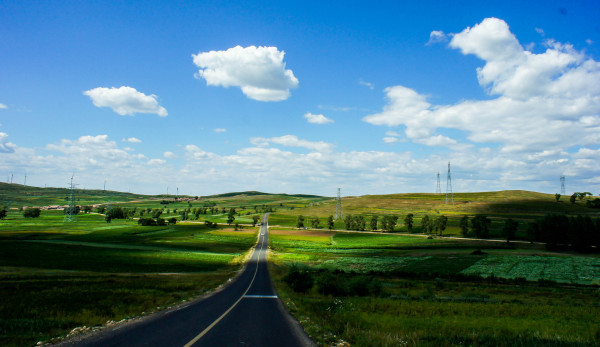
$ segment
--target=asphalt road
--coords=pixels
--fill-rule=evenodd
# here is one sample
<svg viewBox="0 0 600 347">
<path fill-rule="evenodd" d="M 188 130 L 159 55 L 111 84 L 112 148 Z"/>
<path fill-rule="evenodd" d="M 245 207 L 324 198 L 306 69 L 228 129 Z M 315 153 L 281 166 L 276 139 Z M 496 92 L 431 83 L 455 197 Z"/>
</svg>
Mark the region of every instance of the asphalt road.
<svg viewBox="0 0 600 347">
<path fill-rule="evenodd" d="M 109 329 L 77 341 L 71 340 L 61 345 L 68 346 L 242 346 L 314 346 L 297 321 L 287 313 L 282 303 L 276 295 L 267 268 L 268 226 L 268 214 L 264 214 L 257 245 L 242 273 L 220 290 L 207 297 L 175 310 L 160 312 L 140 321 Z"/>
</svg>

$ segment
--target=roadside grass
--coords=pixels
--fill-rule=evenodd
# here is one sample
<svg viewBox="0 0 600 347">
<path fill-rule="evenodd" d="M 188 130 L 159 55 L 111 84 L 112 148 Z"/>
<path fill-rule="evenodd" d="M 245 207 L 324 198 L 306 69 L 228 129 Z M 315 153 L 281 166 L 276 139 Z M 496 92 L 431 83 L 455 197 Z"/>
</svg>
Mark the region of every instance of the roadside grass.
<svg viewBox="0 0 600 347">
<path fill-rule="evenodd" d="M 494 346 L 587 346 L 597 344 L 600 339 L 600 288 L 596 285 L 584 285 L 600 280 L 600 261 L 599 257 L 569 256 L 552 254 L 529 245 L 507 247 L 501 243 L 444 240 L 402 235 L 347 233 L 335 233 L 330 244 L 316 237 L 312 245 L 305 232 L 295 249 L 291 234 L 284 237 L 271 232 L 270 269 L 278 294 L 314 340 L 324 346 L 347 343 L 358 346 L 442 346 L 465 345 Z M 303 262 L 316 278 L 328 272 L 335 283 L 347 284 L 362 275 L 382 284 L 383 291 L 378 295 L 354 296 L 331 296 L 320 294 L 316 286 L 304 294 L 293 292 L 283 280 L 291 265 Z M 470 254 L 486 245 L 484 254 Z M 569 284 L 554 283 L 561 282 L 564 277 Z M 527 278 L 527 270 L 532 276 Z"/>
<path fill-rule="evenodd" d="M 233 268 L 203 273 L 162 275 L 140 274 L 131 274 L 127 275 L 65 271 L 34 271 L 30 269 L 0 267 L 0 294 L 4 299 L 0 301 L 0 346 L 33 346 L 39 341 L 44 341 L 64 335 L 76 327 L 102 325 L 110 321 L 117 321 L 156 311 L 190 298 L 198 296 L 215 288 L 234 275 Z"/>
<path fill-rule="evenodd" d="M 248 251 L 256 242 L 257 229 L 253 228 L 241 232 L 208 228 L 200 223 L 184 223 L 162 227 L 141 227 L 135 221 L 115 220 L 108 225 L 102 216 L 91 214 L 78 216 L 77 222 L 67 223 L 60 212 L 43 213 L 40 218 L 27 219 L 11 211 L 7 219 L 0 221 L 0 296 L 9 299 L 0 301 L 0 346 L 17 346 L 30 345 L 66 334 L 75 327 L 101 325 L 110 320 L 117 321 L 157 310 L 200 295 L 215 288 L 235 275 Z"/>
</svg>

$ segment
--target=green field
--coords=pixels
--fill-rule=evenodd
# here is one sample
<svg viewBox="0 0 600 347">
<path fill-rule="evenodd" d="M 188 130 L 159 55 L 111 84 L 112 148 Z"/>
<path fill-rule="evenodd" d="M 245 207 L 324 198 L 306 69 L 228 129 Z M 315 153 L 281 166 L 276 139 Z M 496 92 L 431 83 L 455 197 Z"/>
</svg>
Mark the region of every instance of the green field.
<svg viewBox="0 0 600 347">
<path fill-rule="evenodd" d="M 163 227 L 141 227 L 135 221 L 115 220 L 108 224 L 100 214 L 79 215 L 77 222 L 65 223 L 61 211 L 44 211 L 40 218 L 27 219 L 15 211 L 11 211 L 6 219 L 0 221 L 0 296 L 8 299 L 0 302 L 0 345 L 7 346 L 30 345 L 66 334 L 76 327 L 102 325 L 109 321 L 117 321 L 155 311 L 200 295 L 214 289 L 236 274 L 249 250 L 256 240 L 256 232 L 252 229 L 238 232 L 228 229 L 208 229 L 202 224 L 180 224 Z"/>
<path fill-rule="evenodd" d="M 256 228 L 249 227 L 254 217 L 270 211 L 270 271 L 279 295 L 319 345 L 396 346 L 437 346 L 470 345 L 507 346 L 584 346 L 600 344 L 600 259 L 599 255 L 547 251 L 545 244 L 452 238 L 460 235 L 459 218 L 485 213 L 491 219 L 490 238 L 501 239 L 504 222 L 509 217 L 519 222 L 516 239 L 526 239 L 525 225 L 550 213 L 599 217 L 599 211 L 587 208 L 583 201 L 569 204 L 567 196 L 557 203 L 553 195 L 521 191 L 454 194 L 454 205 L 446 205 L 442 194 L 399 194 L 343 198 L 344 213 L 372 217 L 392 214 L 400 217 L 394 233 L 326 231 L 326 218 L 335 212 L 335 200 L 327 197 L 244 192 L 202 197 L 146 196 L 126 193 L 83 190 L 75 191 L 78 205 L 116 206 L 136 212 L 127 219 L 113 219 L 109 224 L 102 213 L 80 213 L 74 222 L 65 222 L 63 210 L 43 210 L 40 218 L 23 218 L 21 206 L 65 205 L 69 190 L 57 188 L 38 188 L 0 183 L 0 203 L 11 204 L 7 218 L 0 221 L 0 296 L 11 299 L 0 302 L 0 345 L 15 346 L 29 345 L 63 336 L 78 326 L 96 326 L 153 312 L 209 292 L 236 274 L 256 239 Z M 423 234 L 419 224 L 424 215 L 449 217 L 444 237 Z M 308 273 L 315 282 L 306 293 L 295 292 L 285 280 L 291 268 Z M 178 218 L 176 225 L 139 226 L 136 219 L 148 216 L 162 210 L 161 218 Z M 315 230 L 295 229 L 298 215 L 304 215 L 307 227 L 311 217 L 320 217 L 321 227 Z M 407 213 L 415 214 L 414 232 L 409 235 L 402 220 Z M 236 209 L 234 224 L 241 224 L 239 232 L 226 225 L 229 209 Z M 344 222 L 336 221 L 334 229 L 345 230 Z M 189 212 L 189 221 L 182 222 L 181 211 Z M 222 223 L 216 228 L 205 225 L 206 221 Z"/>
<path fill-rule="evenodd" d="M 509 346 L 586 346 L 598 343 L 600 338 L 600 258 L 596 256 L 580 256 L 547 252 L 543 247 L 525 244 L 521 247 L 484 241 L 461 241 L 445 239 L 430 239 L 416 236 L 333 232 L 328 238 L 321 232 L 301 230 L 294 233 L 271 230 L 271 267 L 277 289 L 289 308 L 303 324 L 308 333 L 322 346 L 345 342 L 359 346 L 379 346 L 402 345 L 419 346 L 472 345 Z M 329 285 L 352 287 L 352 282 L 379 283 L 382 289 L 375 294 L 349 294 L 327 295 L 321 292 L 319 278 L 329 278 Z M 306 293 L 295 293 L 283 279 L 292 266 L 302 265 L 316 278 L 317 283 Z"/>
</svg>

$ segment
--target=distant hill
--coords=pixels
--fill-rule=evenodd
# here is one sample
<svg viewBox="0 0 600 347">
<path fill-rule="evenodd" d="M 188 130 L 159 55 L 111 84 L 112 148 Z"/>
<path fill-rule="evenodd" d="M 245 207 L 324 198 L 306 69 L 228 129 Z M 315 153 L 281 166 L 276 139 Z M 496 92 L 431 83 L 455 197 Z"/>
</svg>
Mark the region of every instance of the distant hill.
<svg viewBox="0 0 600 347">
<path fill-rule="evenodd" d="M 279 194 L 267 193 L 255 191 L 247 191 L 243 192 L 235 192 L 220 194 L 215 195 L 203 196 L 203 198 L 222 198 L 240 196 L 257 196 L 261 195 L 272 196 L 286 196 L 302 198 L 323 198 L 325 197 L 316 195 L 298 194 Z"/>
<path fill-rule="evenodd" d="M 37 206 L 60 205 L 68 204 L 71 192 L 70 189 L 50 187 L 46 188 L 14 184 L 4 183 L 0 182 L 0 203 L 5 204 L 9 204 L 12 206 Z M 100 204 L 110 202 L 122 202 L 154 198 L 159 199 L 164 196 L 153 196 L 112 191 L 75 189 L 75 197 L 78 205 L 87 205 Z"/>
<path fill-rule="evenodd" d="M 9 204 L 12 206 L 34 206 L 65 205 L 69 202 L 71 191 L 67 188 L 61 188 L 49 187 L 45 188 L 15 184 L 11 184 L 0 182 L 0 204 Z M 75 189 L 75 197 L 78 205 L 89 205 L 122 202 L 129 202 L 139 200 L 150 200 L 173 199 L 175 195 L 147 195 L 112 191 L 80 189 Z M 202 199 L 230 200 L 240 200 L 240 202 L 249 203 L 248 199 L 256 203 L 271 203 L 277 201 L 283 201 L 299 199 L 320 200 L 324 200 L 329 198 L 315 195 L 296 194 L 292 195 L 284 194 L 275 194 L 253 191 L 248 191 L 244 192 L 234 192 L 207 196 L 203 196 Z"/>
</svg>

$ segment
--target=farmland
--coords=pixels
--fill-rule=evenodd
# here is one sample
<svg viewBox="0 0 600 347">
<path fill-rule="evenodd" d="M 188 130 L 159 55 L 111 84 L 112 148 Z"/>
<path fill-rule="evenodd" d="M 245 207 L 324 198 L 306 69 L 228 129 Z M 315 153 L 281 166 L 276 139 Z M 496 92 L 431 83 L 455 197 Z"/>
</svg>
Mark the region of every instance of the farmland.
<svg viewBox="0 0 600 347">
<path fill-rule="evenodd" d="M 396 345 L 505 345 L 587 345 L 596 343 L 600 337 L 600 295 L 600 257 L 548 253 L 542 247 L 528 246 L 522 248 L 484 241 L 465 243 L 460 241 L 400 235 L 368 235 L 333 232 L 326 238 L 320 231 L 313 237 L 309 229 L 295 232 L 272 230 L 271 245 L 273 250 L 271 267 L 279 293 L 313 338 L 323 345 L 347 342 L 353 345 L 375 346 Z M 305 293 L 296 293 L 284 280 L 291 267 L 300 266 L 316 278 L 314 286 Z M 363 291 L 353 292 L 353 283 L 368 283 Z M 381 288 L 373 293 L 369 291 L 374 282 Z"/>
<path fill-rule="evenodd" d="M 316 196 L 241 192 L 202 197 L 146 196 L 127 193 L 79 190 L 77 205 L 94 205 L 89 213 L 79 213 L 74 222 L 65 222 L 63 210 L 43 210 L 39 218 L 24 218 L 21 206 L 64 205 L 69 190 L 0 184 L 0 197 L 11 205 L 6 218 L 0 221 L 0 294 L 11 299 L 0 303 L 0 345 L 29 345 L 63 336 L 76 327 L 95 326 L 140 316 L 203 295 L 235 276 L 256 239 L 255 218 L 270 211 L 270 270 L 279 295 L 313 338 L 322 346 L 346 342 L 357 345 L 591 345 L 600 340 L 600 258 L 595 254 L 550 251 L 541 243 L 503 241 L 502 228 L 508 217 L 520 222 L 515 239 L 528 240 L 525 225 L 550 213 L 598 218 L 597 210 L 587 208 L 583 202 L 558 201 L 549 194 L 519 191 L 454 194 L 454 204 L 446 204 L 440 194 L 399 194 L 343 198 L 344 213 L 367 217 L 393 215 L 401 218 L 391 234 L 379 230 L 347 231 L 343 220 L 337 220 L 329 231 L 325 220 L 335 212 L 335 199 Z M 491 221 L 489 240 L 461 238 L 460 218 L 485 213 Z M 313 276 L 314 284 L 304 293 L 294 291 L 285 280 L 293 267 Z M 433 217 L 448 216 L 448 224 L 442 236 L 425 233 L 420 224 L 425 216 Z M 165 220 L 175 218 L 178 223 L 159 226 L 140 226 L 137 221 L 154 215 Z M 103 209 L 118 207 L 126 212 L 126 218 L 106 221 Z M 318 216 L 321 225 L 314 229 L 295 228 L 300 214 L 308 221 Z M 409 231 L 402 219 L 409 213 L 414 214 L 414 228 Z M 224 225 L 233 211 L 235 219 L 231 225 Z"/>
</svg>

